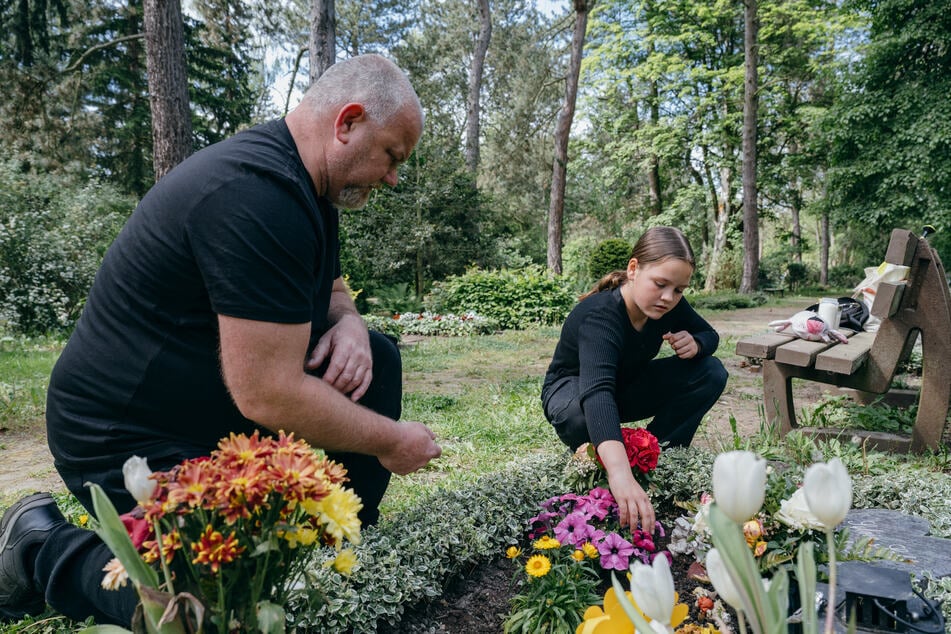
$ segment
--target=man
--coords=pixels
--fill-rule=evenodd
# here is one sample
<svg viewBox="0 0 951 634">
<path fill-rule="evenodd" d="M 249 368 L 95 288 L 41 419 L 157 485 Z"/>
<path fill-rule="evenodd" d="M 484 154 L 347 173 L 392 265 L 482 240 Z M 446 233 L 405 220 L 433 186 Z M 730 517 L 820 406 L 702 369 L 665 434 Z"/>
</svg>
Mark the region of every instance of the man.
<svg viewBox="0 0 951 634">
<path fill-rule="evenodd" d="M 123 484 L 121 466 L 130 455 L 147 456 L 151 469 L 166 470 L 184 459 L 208 454 L 229 433 L 292 431 L 347 467 L 351 486 L 363 500 L 362 522 L 374 522 L 391 473 L 412 473 L 441 454 L 433 433 L 419 422 L 400 422 L 401 368 L 397 347 L 382 335 L 367 332 L 340 275 L 336 206 L 362 208 L 374 188 L 397 185 L 397 166 L 409 157 L 421 135 L 424 114 L 409 81 L 396 66 L 378 55 L 366 55 L 335 64 L 309 89 L 301 104 L 283 120 L 271 121 L 196 153 L 159 181 L 141 202 L 104 258 L 82 316 L 51 376 L 47 407 L 48 438 L 57 469 L 72 492 L 91 510 L 87 481 L 100 484 L 121 513 L 135 506 Z M 35 494 L 10 507 L 0 523 L 0 617 L 15 619 L 50 606 L 71 618 L 128 625 L 138 599 L 130 587 L 118 592 L 101 590 L 102 567 L 113 556 L 95 534 L 67 524 L 47 494 Z"/>
</svg>

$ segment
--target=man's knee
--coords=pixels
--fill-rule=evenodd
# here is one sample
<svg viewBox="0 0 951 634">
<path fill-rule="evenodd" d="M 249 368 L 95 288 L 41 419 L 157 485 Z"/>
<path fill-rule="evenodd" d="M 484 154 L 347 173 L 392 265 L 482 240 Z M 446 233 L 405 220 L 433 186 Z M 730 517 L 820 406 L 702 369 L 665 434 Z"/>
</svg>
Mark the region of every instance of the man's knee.
<svg viewBox="0 0 951 634">
<path fill-rule="evenodd" d="M 365 395 L 361 398 L 360 403 L 378 413 L 393 419 L 399 419 L 401 412 L 402 388 L 402 364 L 399 349 L 393 339 L 375 331 L 369 331 L 370 343 L 373 360 L 373 378 Z"/>
</svg>

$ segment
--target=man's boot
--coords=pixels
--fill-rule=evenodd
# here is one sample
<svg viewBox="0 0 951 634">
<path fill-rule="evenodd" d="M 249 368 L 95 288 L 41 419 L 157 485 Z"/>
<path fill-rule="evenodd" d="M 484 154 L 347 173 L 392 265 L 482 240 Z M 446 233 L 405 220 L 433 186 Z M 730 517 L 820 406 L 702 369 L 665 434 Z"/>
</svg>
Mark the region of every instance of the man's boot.
<svg viewBox="0 0 951 634">
<path fill-rule="evenodd" d="M 18 501 L 7 510 L 0 521 L 0 622 L 20 620 L 23 616 L 40 614 L 45 608 L 44 592 L 34 583 L 34 564 L 38 551 L 53 529 L 66 521 L 49 493 L 35 493 Z"/>
</svg>

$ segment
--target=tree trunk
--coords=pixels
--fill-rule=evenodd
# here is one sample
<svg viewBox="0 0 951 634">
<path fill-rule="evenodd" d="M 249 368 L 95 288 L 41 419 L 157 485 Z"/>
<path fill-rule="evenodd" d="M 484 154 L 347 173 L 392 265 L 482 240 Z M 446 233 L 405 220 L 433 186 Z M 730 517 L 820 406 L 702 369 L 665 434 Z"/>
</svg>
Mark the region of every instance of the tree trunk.
<svg viewBox="0 0 951 634">
<path fill-rule="evenodd" d="M 649 211 L 652 216 L 660 215 L 662 210 L 660 166 L 659 154 L 654 150 L 653 143 L 650 151 L 648 177 Z M 657 79 L 651 78 L 648 83 L 649 91 L 650 121 L 652 132 L 656 132 L 660 124 L 660 99 Z M 654 39 L 650 20 L 647 25 L 649 35 L 648 42 L 648 58 L 653 57 L 655 50 Z M 645 12 L 653 13 L 653 3 L 645 3 Z"/>
<path fill-rule="evenodd" d="M 484 63 L 491 37 L 492 26 L 489 0 L 478 0 L 480 23 L 479 33 L 472 59 L 469 76 L 465 160 L 467 168 L 475 180 L 480 158 L 480 99 L 483 76 Z"/>
<path fill-rule="evenodd" d="M 192 135 L 187 77 L 184 53 L 183 19 L 179 0 L 145 0 L 143 6 L 143 17 L 146 45 L 146 56 L 153 139 L 153 170 L 156 182 L 192 152 Z"/>
<path fill-rule="evenodd" d="M 732 201 L 733 173 L 730 168 L 725 166 L 720 168 L 720 175 L 722 194 L 717 210 L 715 234 L 711 250 L 704 290 L 711 292 L 716 290 L 717 278 L 719 271 L 720 259 L 726 248 L 727 233 L 732 217 Z"/>
<path fill-rule="evenodd" d="M 828 284 L 829 255 L 830 253 L 830 239 L 829 216 L 827 210 L 822 210 L 820 220 L 820 256 L 819 260 L 820 268 L 820 278 L 819 283 L 824 286 Z"/>
<path fill-rule="evenodd" d="M 335 0 L 312 0 L 311 13 L 310 61 L 309 70 L 309 84 L 315 83 L 320 76 L 336 61 Z"/>
<path fill-rule="evenodd" d="M 744 11 L 745 31 L 744 35 L 745 55 L 744 107 L 743 124 L 743 199 L 744 255 L 743 272 L 740 287 L 740 293 L 751 293 L 757 289 L 759 262 L 759 233 L 757 199 L 757 155 L 758 61 L 758 33 L 757 0 L 744 0 Z"/>
<path fill-rule="evenodd" d="M 557 121 L 554 140 L 554 155 L 548 223 L 548 236 L 547 263 L 548 269 L 557 274 L 562 274 L 562 237 L 567 164 L 568 160 L 567 152 L 571 125 L 574 113 L 589 10 L 589 0 L 574 0 L 575 17 L 570 60 L 566 80 L 565 100 Z"/>
</svg>

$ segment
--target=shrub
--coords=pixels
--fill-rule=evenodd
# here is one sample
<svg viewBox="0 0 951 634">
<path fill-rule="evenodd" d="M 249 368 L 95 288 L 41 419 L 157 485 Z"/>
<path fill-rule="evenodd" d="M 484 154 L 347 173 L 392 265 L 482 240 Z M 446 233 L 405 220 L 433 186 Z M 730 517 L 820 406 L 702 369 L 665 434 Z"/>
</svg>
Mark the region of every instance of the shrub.
<svg viewBox="0 0 951 634">
<path fill-rule="evenodd" d="M 0 322 L 14 332 L 31 335 L 70 331 L 78 317 L 105 250 L 114 238 L 132 207 L 132 202 L 108 187 L 95 183 L 79 186 L 60 182 L 53 176 L 26 174 L 10 161 L 0 163 Z"/>
<path fill-rule="evenodd" d="M 365 321 L 370 329 L 399 338 L 403 335 L 444 336 L 467 336 L 485 334 L 490 334 L 497 330 L 497 323 L 473 312 L 464 313 L 460 315 L 448 314 L 443 315 L 424 312 L 422 313 L 405 313 L 389 317 L 385 317 L 373 315 L 364 316 Z"/>
<path fill-rule="evenodd" d="M 621 239 L 607 239 L 598 244 L 588 258 L 588 269 L 591 276 L 595 279 L 599 279 L 606 274 L 616 270 L 621 270 L 626 268 L 630 258 L 632 246 L 626 241 Z"/>
<path fill-rule="evenodd" d="M 767 300 L 767 296 L 762 293 L 745 294 L 735 293 L 717 293 L 704 295 L 703 294 L 691 295 L 688 299 L 689 303 L 696 309 L 703 310 L 726 310 L 756 307 L 764 304 Z"/>
<path fill-rule="evenodd" d="M 828 285 L 833 288 L 853 288 L 863 280 L 864 274 L 863 270 L 859 267 L 854 265 L 837 265 L 829 268 L 828 275 Z"/>
<path fill-rule="evenodd" d="M 490 271 L 471 269 L 461 276 L 453 276 L 434 284 L 432 291 L 424 300 L 424 306 L 430 312 L 459 314 L 473 311 L 496 322 L 501 329 L 524 329 L 539 325 L 555 325 L 561 323 L 575 302 L 575 298 L 569 289 L 568 283 L 561 277 L 552 275 L 539 266 L 531 266 L 522 269 Z"/>
</svg>

